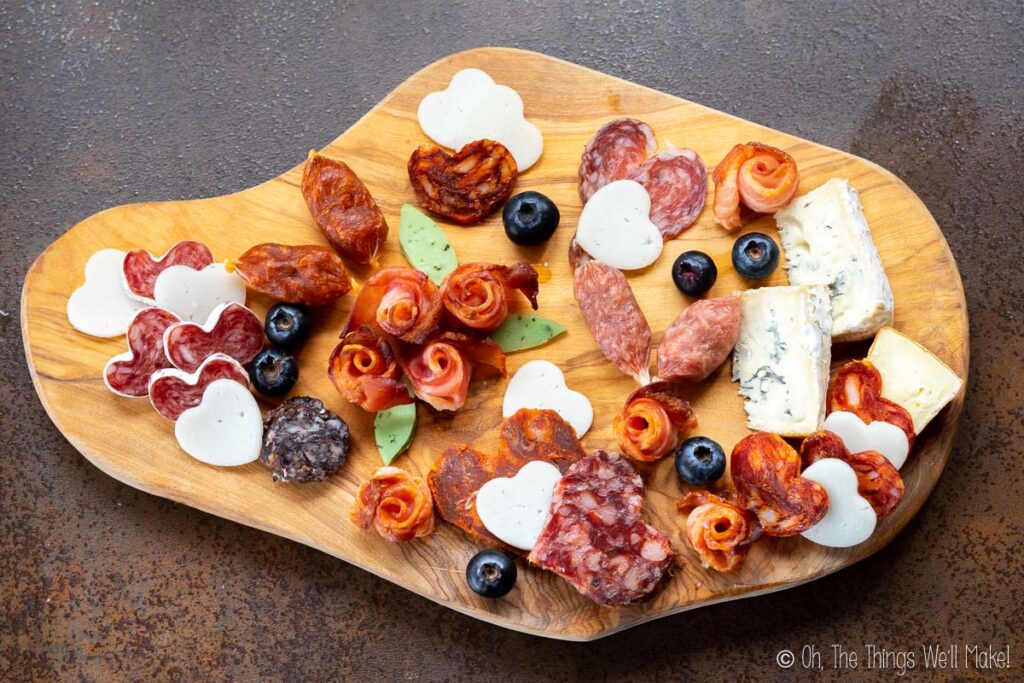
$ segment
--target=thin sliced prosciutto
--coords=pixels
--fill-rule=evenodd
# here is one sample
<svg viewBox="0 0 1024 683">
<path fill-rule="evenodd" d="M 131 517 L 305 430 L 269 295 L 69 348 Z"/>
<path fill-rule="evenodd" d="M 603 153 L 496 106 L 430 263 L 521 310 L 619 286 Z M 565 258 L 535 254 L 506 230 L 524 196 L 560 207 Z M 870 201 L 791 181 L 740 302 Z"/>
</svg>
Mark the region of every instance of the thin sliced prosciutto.
<svg viewBox="0 0 1024 683">
<path fill-rule="evenodd" d="M 404 341 L 415 344 L 421 343 L 437 330 L 441 317 L 442 309 L 439 288 L 423 273 L 410 267 L 394 266 L 381 269 L 365 282 L 356 299 L 345 332 L 351 332 L 364 325 L 377 325 L 384 331 Z"/>
<path fill-rule="evenodd" d="M 505 358 L 499 346 L 492 339 L 476 337 L 449 331 L 420 346 L 407 348 L 401 355 L 402 367 L 411 382 L 415 395 L 438 410 L 454 411 L 462 407 L 466 400 L 474 364 L 487 366 L 507 377 Z"/>
<path fill-rule="evenodd" d="M 796 164 L 792 157 L 783 150 L 756 142 L 735 145 L 712 173 L 715 189 L 713 212 L 715 221 L 728 230 L 733 230 L 741 226 L 740 203 L 756 213 L 774 213 L 787 205 L 794 195 L 799 183 L 799 176 Z"/>
<path fill-rule="evenodd" d="M 345 400 L 358 405 L 368 412 L 376 412 L 400 405 L 410 403 L 414 400 L 407 388 L 400 380 L 401 372 L 397 351 L 390 340 L 380 334 L 375 327 L 364 325 L 356 330 L 345 334 L 330 356 L 328 374 L 333 384 Z"/>
<path fill-rule="evenodd" d="M 519 261 L 510 266 L 487 263 L 470 263 L 459 266 L 446 277 L 441 287 L 441 300 L 451 320 L 457 324 L 487 333 L 498 328 L 508 314 L 508 298 L 511 291 L 518 290 L 529 300 L 534 311 L 538 306 L 539 277 L 535 267 L 525 262 Z"/>
<path fill-rule="evenodd" d="M 629 396 L 623 409 L 614 419 L 613 428 L 624 454 L 635 460 L 647 462 L 658 460 L 674 450 L 678 445 L 683 434 L 697 426 L 697 420 L 689 403 L 678 395 L 678 387 L 668 382 L 654 382 L 636 390 Z"/>
<path fill-rule="evenodd" d="M 692 491 L 676 504 L 680 511 L 690 510 L 686 519 L 685 536 L 700 557 L 703 566 L 719 572 L 729 572 L 738 567 L 747 554 L 750 545 L 761 536 L 762 530 L 756 515 L 727 500 L 703 490 Z"/>
</svg>

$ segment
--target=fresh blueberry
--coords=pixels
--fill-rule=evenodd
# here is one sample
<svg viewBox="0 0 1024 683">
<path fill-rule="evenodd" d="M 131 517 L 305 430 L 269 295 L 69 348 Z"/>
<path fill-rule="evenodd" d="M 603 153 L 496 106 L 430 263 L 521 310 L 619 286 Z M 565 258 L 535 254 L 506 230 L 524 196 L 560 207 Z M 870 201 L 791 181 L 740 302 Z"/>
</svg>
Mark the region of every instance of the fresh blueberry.
<svg viewBox="0 0 1024 683">
<path fill-rule="evenodd" d="M 780 255 L 780 250 L 776 242 L 770 237 L 762 233 L 753 232 L 742 235 L 735 241 L 732 251 L 732 262 L 737 272 L 744 278 L 758 280 L 769 277 L 778 267 Z"/>
<path fill-rule="evenodd" d="M 705 253 L 698 251 L 688 251 L 681 254 L 674 262 L 672 268 L 672 278 L 677 288 L 685 294 L 696 297 L 706 293 L 714 284 L 717 278 L 717 268 L 711 257 Z"/>
<path fill-rule="evenodd" d="M 486 550 L 478 553 L 472 557 L 467 566 L 466 575 L 468 584 L 473 591 L 482 596 L 490 598 L 502 597 L 511 591 L 517 579 L 517 569 L 513 558 L 503 551 L 497 550 Z"/>
<path fill-rule="evenodd" d="M 266 334 L 269 340 L 274 346 L 287 350 L 292 350 L 300 348 L 309 336 L 312 326 L 312 316 L 308 307 L 299 304 L 279 303 L 272 307 L 267 314 L 265 324 Z"/>
<path fill-rule="evenodd" d="M 513 196 L 505 205 L 503 211 L 503 221 L 506 234 L 513 243 L 525 246 L 535 246 L 547 241 L 554 233 L 559 223 L 560 215 L 558 208 L 546 195 L 533 191 L 526 191 Z"/>
<path fill-rule="evenodd" d="M 675 458 L 675 464 L 678 475 L 685 481 L 694 485 L 703 486 L 718 480 L 725 473 L 726 461 L 724 451 L 718 443 L 706 437 L 694 437 L 687 440 L 678 448 Z"/>
<path fill-rule="evenodd" d="M 277 397 L 286 395 L 297 382 L 299 375 L 299 366 L 295 358 L 284 350 L 273 347 L 269 347 L 260 352 L 253 360 L 250 370 L 250 377 L 253 385 L 258 392 L 266 396 Z"/>
</svg>

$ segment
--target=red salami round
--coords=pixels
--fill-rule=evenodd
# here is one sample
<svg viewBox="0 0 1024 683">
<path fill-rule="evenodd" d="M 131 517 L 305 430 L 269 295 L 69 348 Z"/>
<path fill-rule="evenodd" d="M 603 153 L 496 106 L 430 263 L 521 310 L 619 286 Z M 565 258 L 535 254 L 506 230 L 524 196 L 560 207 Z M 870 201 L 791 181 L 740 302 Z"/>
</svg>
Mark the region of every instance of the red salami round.
<svg viewBox="0 0 1024 683">
<path fill-rule="evenodd" d="M 585 596 L 602 605 L 621 605 L 642 599 L 650 595 L 666 575 L 674 555 L 668 536 L 643 521 L 641 514 L 644 497 L 644 485 L 636 469 L 619 454 L 597 451 L 570 467 L 555 488 L 550 515 L 528 558 L 531 563 L 559 574 Z"/>
<path fill-rule="evenodd" d="M 207 246 L 197 241 L 183 241 L 177 243 L 161 257 L 155 259 L 149 251 L 142 249 L 135 249 L 128 252 L 124 260 L 122 271 L 125 288 L 131 297 L 152 303 L 155 283 L 161 272 L 174 265 L 181 265 L 200 270 L 214 263 L 213 255 Z"/>
<path fill-rule="evenodd" d="M 607 123 L 595 133 L 585 146 L 579 170 L 578 194 L 584 203 L 601 187 L 611 182 L 629 177 L 636 170 L 655 152 L 657 145 L 653 131 L 647 124 L 633 118 L 622 118 Z"/>
<path fill-rule="evenodd" d="M 658 227 L 665 240 L 675 238 L 695 222 L 704 205 L 707 191 L 707 175 L 705 166 L 699 155 L 689 149 L 671 148 L 660 152 L 630 174 L 628 178 L 642 184 L 651 198 L 650 220 Z"/>
<path fill-rule="evenodd" d="M 205 359 L 216 353 L 222 353 L 243 364 L 248 363 L 263 348 L 264 340 L 263 324 L 259 317 L 249 309 L 239 303 L 227 303 L 219 306 L 211 313 L 204 325 L 191 322 L 182 322 L 167 329 L 163 340 L 168 360 L 178 369 L 190 372 L 197 370 Z"/>
<path fill-rule="evenodd" d="M 162 309 L 153 307 L 140 310 L 129 324 L 126 334 L 129 350 L 110 359 L 104 369 L 103 376 L 106 386 L 113 392 L 119 395 L 129 397 L 143 397 L 147 395 L 149 380 L 153 373 L 170 365 L 165 353 L 163 340 L 165 331 L 181 320 L 175 314 Z"/>
<path fill-rule="evenodd" d="M 173 368 L 167 368 L 154 373 L 149 382 L 149 396 L 154 409 L 160 414 L 170 420 L 176 420 L 185 411 L 200 404 L 204 392 L 207 386 L 214 381 L 222 379 L 231 379 L 249 387 L 249 375 L 239 362 L 228 356 L 221 354 L 214 354 L 205 360 L 195 373 L 189 373 Z"/>
</svg>

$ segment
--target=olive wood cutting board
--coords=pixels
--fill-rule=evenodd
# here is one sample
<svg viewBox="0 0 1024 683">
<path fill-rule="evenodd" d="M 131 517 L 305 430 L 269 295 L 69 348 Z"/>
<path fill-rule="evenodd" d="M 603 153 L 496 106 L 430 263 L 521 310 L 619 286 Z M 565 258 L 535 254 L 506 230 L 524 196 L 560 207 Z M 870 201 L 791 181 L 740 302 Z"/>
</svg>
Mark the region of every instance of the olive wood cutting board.
<svg viewBox="0 0 1024 683">
<path fill-rule="evenodd" d="M 84 219 L 51 244 L 32 266 L 25 279 L 21 313 L 26 356 L 39 398 L 55 424 L 81 453 L 104 472 L 136 488 L 318 548 L 450 608 L 507 628 L 567 640 L 592 640 L 649 620 L 697 607 L 799 585 L 844 568 L 885 546 L 909 521 L 930 494 L 951 452 L 964 393 L 924 431 L 903 471 L 907 496 L 867 542 L 850 549 L 828 549 L 799 538 L 759 541 L 738 570 L 724 575 L 703 569 L 681 534 L 683 519 L 674 506 L 684 492 L 670 457 L 641 469 L 647 485 L 646 519 L 669 535 L 678 554 L 672 578 L 647 603 L 605 609 L 587 601 L 558 576 L 522 565 L 516 589 L 503 600 L 487 600 L 472 593 L 464 580 L 466 561 L 480 548 L 447 523 L 426 539 L 396 545 L 352 525 L 347 518 L 358 486 L 380 462 L 373 439 L 372 417 L 342 400 L 327 378 L 326 365 L 354 296 L 318 311 L 314 335 L 300 354 L 301 378 L 293 394 L 318 396 L 350 424 L 354 448 L 342 470 L 323 484 L 275 485 L 262 464 L 217 469 L 189 458 L 175 443 L 172 424 L 156 414 L 145 399 L 122 399 L 106 391 L 100 374 L 107 359 L 125 349 L 124 339 L 100 340 L 75 332 L 64 315 L 67 298 L 82 281 L 86 259 L 100 247 L 145 248 L 158 255 L 183 238 L 205 241 L 217 259 L 235 258 L 257 242 L 324 243 L 298 189 L 306 150 L 295 149 L 295 167 L 275 179 L 235 194 L 198 200 L 143 203 L 114 207 Z M 478 66 L 522 94 L 528 118 L 543 130 L 545 146 L 541 161 L 521 176 L 514 191 L 539 190 L 557 202 L 563 219 L 554 237 L 542 247 L 520 248 L 504 238 L 499 212 L 473 228 L 441 223 L 462 262 L 525 260 L 550 267 L 550 278 L 541 285 L 539 313 L 563 324 L 569 331 L 546 346 L 509 355 L 510 373 L 530 359 L 550 359 L 563 369 L 569 386 L 586 394 L 595 405 L 594 427 L 583 440 L 588 450 L 615 446 L 611 420 L 635 385 L 601 356 L 574 303 L 566 251 L 582 207 L 575 186 L 583 144 L 606 120 L 626 115 L 650 123 L 660 144 L 693 148 L 711 168 L 736 143 L 755 140 L 788 150 L 800 167 L 800 195 L 833 177 L 847 177 L 858 190 L 896 298 L 895 327 L 924 345 L 966 379 L 969 359 L 967 309 L 958 270 L 940 228 L 918 197 L 894 175 L 869 161 L 598 72 L 540 54 L 513 49 L 485 48 L 455 54 L 419 70 L 322 151 L 347 162 L 371 190 L 391 227 L 381 263 L 405 264 L 397 243 L 400 205 L 416 202 L 405 168 L 412 149 L 428 140 L 417 125 L 416 110 L 423 95 L 444 88 L 458 69 Z M 695 226 L 667 244 L 657 264 L 628 278 L 657 338 L 689 302 L 672 284 L 669 268 L 677 254 L 694 248 L 710 253 L 720 269 L 711 297 L 748 287 L 731 267 L 730 250 L 735 237 L 715 225 L 707 205 Z M 440 415 L 420 405 L 418 432 L 410 450 L 394 463 L 424 476 L 435 457 L 448 445 L 465 441 L 485 450 L 495 448 L 505 379 L 474 380 L 466 406 L 454 415 Z M 727 451 L 746 434 L 744 411 L 727 363 L 707 381 L 692 387 L 689 397 L 701 422 L 696 432 L 719 441 Z M 834 365 L 865 355 L 868 343 L 835 346 Z M 772 217 L 761 217 L 742 229 L 775 234 Z M 250 292 L 248 304 L 262 316 L 272 302 Z M 781 266 L 767 285 L 788 283 Z M 370 271 L 356 268 L 356 279 L 365 279 Z"/>
</svg>

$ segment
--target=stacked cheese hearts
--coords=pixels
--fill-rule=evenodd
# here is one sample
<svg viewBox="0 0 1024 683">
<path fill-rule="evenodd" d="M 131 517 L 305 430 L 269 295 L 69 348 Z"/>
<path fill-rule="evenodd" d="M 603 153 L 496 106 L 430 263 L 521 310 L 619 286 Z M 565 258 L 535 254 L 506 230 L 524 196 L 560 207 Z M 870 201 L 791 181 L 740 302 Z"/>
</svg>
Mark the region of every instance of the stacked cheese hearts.
<svg viewBox="0 0 1024 683">
<path fill-rule="evenodd" d="M 127 253 L 108 248 L 93 254 L 86 267 L 86 282 L 70 296 L 66 314 L 74 327 L 88 335 L 110 337 L 125 334 L 129 350 L 110 359 L 102 371 L 105 384 L 116 395 L 133 398 L 148 397 L 157 413 L 175 422 L 175 434 L 180 446 L 192 457 L 212 465 L 231 466 L 251 462 L 259 456 L 263 432 L 262 414 L 249 388 L 249 376 L 244 366 L 262 349 L 264 342 L 263 324 L 257 315 L 245 307 L 246 288 L 242 278 L 214 261 L 210 249 L 196 241 L 179 242 L 159 258 L 140 248 Z"/>
</svg>

